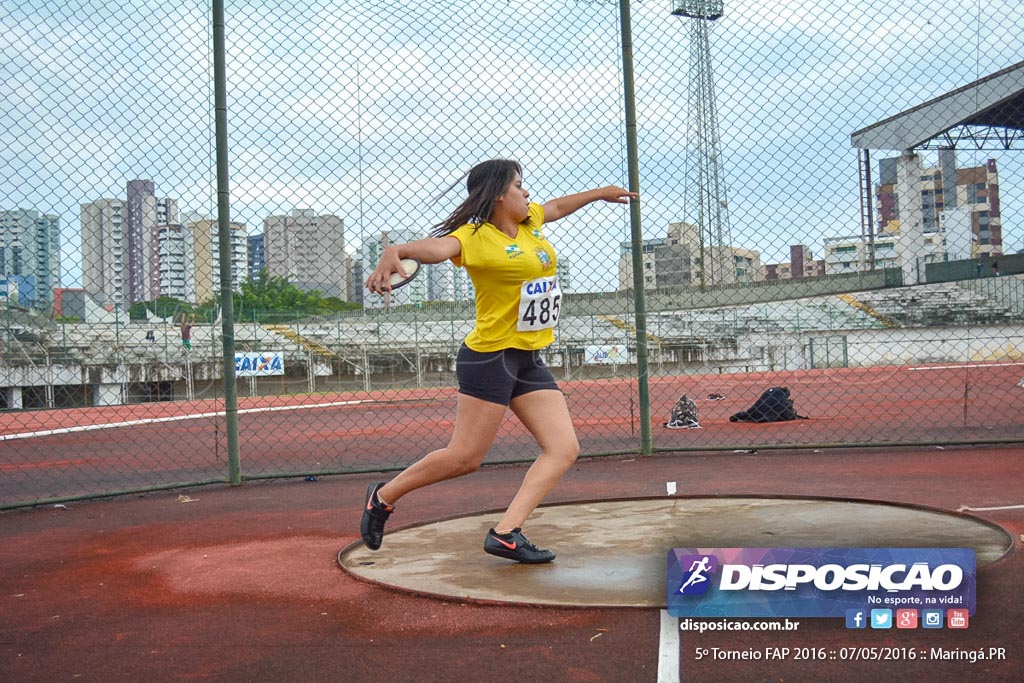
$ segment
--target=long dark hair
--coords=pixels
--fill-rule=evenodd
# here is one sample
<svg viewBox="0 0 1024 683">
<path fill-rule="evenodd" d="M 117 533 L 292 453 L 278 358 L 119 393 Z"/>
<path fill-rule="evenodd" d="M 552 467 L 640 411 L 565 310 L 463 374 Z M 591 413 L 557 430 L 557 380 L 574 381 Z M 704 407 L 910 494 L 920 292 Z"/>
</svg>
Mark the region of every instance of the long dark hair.
<svg viewBox="0 0 1024 683">
<path fill-rule="evenodd" d="M 440 223 L 432 227 L 430 237 L 440 237 L 450 234 L 463 224 L 475 223 L 478 228 L 491 217 L 496 200 L 505 193 L 516 174 L 522 175 L 521 165 L 514 160 L 504 159 L 493 159 L 481 163 L 473 167 L 466 175 L 468 196 L 451 214 Z M 462 180 L 461 178 L 444 192 L 444 195 Z"/>
</svg>

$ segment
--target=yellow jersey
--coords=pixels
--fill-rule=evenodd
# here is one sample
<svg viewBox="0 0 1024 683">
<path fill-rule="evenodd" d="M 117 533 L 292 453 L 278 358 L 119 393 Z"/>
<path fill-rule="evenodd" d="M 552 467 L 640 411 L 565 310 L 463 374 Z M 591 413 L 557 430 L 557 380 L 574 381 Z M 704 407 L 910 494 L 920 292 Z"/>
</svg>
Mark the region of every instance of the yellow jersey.
<svg viewBox="0 0 1024 683">
<path fill-rule="evenodd" d="M 527 219 L 520 223 L 516 238 L 510 237 L 490 223 L 462 225 L 451 233 L 461 244 L 460 255 L 451 259 L 454 264 L 467 270 L 475 289 L 476 324 L 465 340 L 467 347 L 478 352 L 487 352 L 510 348 L 533 350 L 544 348 L 554 341 L 553 329 L 557 324 L 561 299 L 557 278 L 557 261 L 554 249 L 543 234 L 544 211 L 542 205 L 530 203 Z"/>
</svg>

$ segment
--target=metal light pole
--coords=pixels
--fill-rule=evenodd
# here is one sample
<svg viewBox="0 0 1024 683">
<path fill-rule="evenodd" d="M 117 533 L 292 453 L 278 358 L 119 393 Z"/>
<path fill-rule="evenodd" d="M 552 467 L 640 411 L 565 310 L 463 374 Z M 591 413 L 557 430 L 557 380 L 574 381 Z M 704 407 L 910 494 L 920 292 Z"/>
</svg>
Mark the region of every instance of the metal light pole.
<svg viewBox="0 0 1024 683">
<path fill-rule="evenodd" d="M 685 182 L 686 211 L 697 227 L 701 263 L 700 285 L 722 285 L 727 279 L 724 272 L 725 246 L 731 242 L 725 186 L 722 175 L 719 127 L 709 36 L 711 23 L 721 17 L 724 11 L 724 0 L 674 0 L 672 14 L 689 19 L 689 39 L 690 43 L 687 136 L 687 152 Z"/>
</svg>

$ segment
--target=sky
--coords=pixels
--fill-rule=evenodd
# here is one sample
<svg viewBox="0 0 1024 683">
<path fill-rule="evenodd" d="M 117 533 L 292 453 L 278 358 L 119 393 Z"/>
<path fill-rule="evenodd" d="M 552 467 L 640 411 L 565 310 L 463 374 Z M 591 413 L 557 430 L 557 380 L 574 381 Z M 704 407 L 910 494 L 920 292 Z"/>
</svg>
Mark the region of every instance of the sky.
<svg viewBox="0 0 1024 683">
<path fill-rule="evenodd" d="M 426 0 L 405 5 L 362 0 L 226 2 L 229 152 L 232 217 L 257 235 L 266 216 L 303 208 L 343 216 L 350 249 L 388 229 L 425 230 L 445 217 L 463 195 L 461 186 L 444 194 L 475 162 L 494 157 L 516 157 L 524 166 L 524 183 L 538 202 L 605 184 L 628 183 L 618 6 L 612 2 Z M 759 250 L 765 263 L 787 260 L 790 244 L 806 244 L 820 258 L 825 237 L 861 234 L 857 162 L 849 134 L 1019 61 L 1024 51 L 1024 23 L 1018 0 L 939 1 L 726 1 L 723 17 L 709 25 L 711 64 L 719 123 L 720 163 L 732 245 Z M 177 198 L 181 211 L 216 216 L 211 26 L 207 3 L 2 1 L 0 5 L 0 209 L 28 208 L 61 215 L 65 287 L 80 284 L 79 203 L 124 196 L 128 179 L 153 179 L 159 196 Z M 633 1 L 631 11 L 638 128 L 642 227 L 645 238 L 663 237 L 670 222 L 690 220 L 686 201 L 692 21 L 670 15 L 671 0 Z M 629 238 L 629 213 L 617 205 L 591 205 L 547 230 L 580 291 L 615 290 L 620 243 Z M 959 166 L 973 166 L 995 157 L 1000 173 L 1005 251 L 1024 250 L 1024 157 L 1019 150 L 960 151 Z M 924 152 L 925 165 L 935 165 L 935 152 Z M 874 160 L 898 153 L 874 150 Z"/>
</svg>

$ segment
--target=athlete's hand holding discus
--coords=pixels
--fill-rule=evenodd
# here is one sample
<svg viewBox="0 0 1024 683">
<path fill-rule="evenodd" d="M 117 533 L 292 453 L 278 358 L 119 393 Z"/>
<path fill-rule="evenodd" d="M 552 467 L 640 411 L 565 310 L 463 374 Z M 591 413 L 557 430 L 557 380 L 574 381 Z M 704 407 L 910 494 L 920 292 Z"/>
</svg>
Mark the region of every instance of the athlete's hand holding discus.
<svg viewBox="0 0 1024 683">
<path fill-rule="evenodd" d="M 408 243 L 386 247 L 376 268 L 367 279 L 366 286 L 372 292 L 382 295 L 411 281 L 416 275 L 421 264 L 432 264 L 439 263 L 456 256 L 460 253 L 461 246 L 457 238 L 445 236 L 438 238 L 429 238 Z"/>
</svg>

